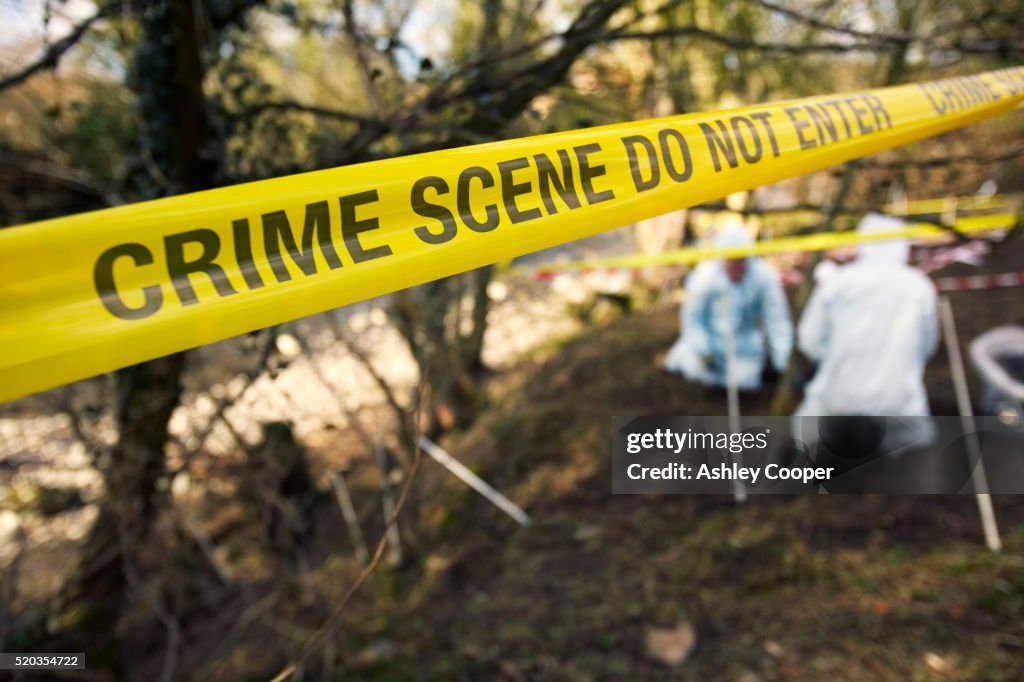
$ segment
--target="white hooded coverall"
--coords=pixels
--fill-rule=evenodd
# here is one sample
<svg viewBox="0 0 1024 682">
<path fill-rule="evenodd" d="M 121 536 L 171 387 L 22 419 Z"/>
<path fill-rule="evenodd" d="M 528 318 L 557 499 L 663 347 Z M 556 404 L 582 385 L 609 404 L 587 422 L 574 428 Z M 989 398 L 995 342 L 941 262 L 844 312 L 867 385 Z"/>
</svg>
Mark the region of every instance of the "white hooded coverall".
<svg viewBox="0 0 1024 682">
<path fill-rule="evenodd" d="M 934 285 L 924 274 L 908 265 L 909 245 L 905 239 L 861 243 L 856 261 L 837 270 L 814 291 L 798 327 L 798 348 L 818 364 L 817 372 L 807 388 L 805 399 L 796 412 L 796 416 L 872 415 L 877 416 L 926 416 L 930 414 L 923 377 L 926 361 L 936 350 L 938 338 L 937 297 Z M 905 225 L 900 220 L 870 213 L 858 226 L 858 232 L 865 234 L 897 231 Z"/>
<path fill-rule="evenodd" d="M 758 259 L 750 258 L 744 278 L 738 283 L 733 283 L 726 274 L 723 261 L 718 259 L 701 262 L 687 278 L 685 285 L 686 297 L 681 310 L 681 335 L 667 355 L 665 368 L 681 373 L 690 380 L 709 385 L 726 386 L 727 357 L 726 334 L 727 325 L 732 324 L 735 347 L 735 376 L 740 390 L 756 390 L 760 388 L 766 353 L 766 341 L 770 347 L 772 364 L 779 372 L 786 366 L 793 345 L 793 329 L 786 297 L 777 273 Z M 723 248 L 747 245 L 752 241 L 740 223 L 726 227 L 716 240 L 716 247 Z M 732 320 L 728 320 L 726 312 L 730 307 Z"/>
</svg>

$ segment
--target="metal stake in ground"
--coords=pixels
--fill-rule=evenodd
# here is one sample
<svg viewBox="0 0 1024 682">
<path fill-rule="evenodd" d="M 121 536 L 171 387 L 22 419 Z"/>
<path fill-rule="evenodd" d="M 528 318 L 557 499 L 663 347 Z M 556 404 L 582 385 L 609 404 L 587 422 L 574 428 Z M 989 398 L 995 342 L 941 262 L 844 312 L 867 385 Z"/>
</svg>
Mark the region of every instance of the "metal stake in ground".
<svg viewBox="0 0 1024 682">
<path fill-rule="evenodd" d="M 344 479 L 342 472 L 338 470 L 332 478 L 332 486 L 348 530 L 358 560 L 365 565 L 369 560 L 369 555 L 353 504 Z"/>
<path fill-rule="evenodd" d="M 1001 543 L 983 461 L 981 457 L 981 450 L 974 421 L 974 417 L 951 304 L 948 297 L 943 296 L 940 301 L 940 315 L 956 396 L 970 461 L 974 462 L 971 483 L 975 492 L 987 546 L 992 552 L 1001 551 Z"/>
<path fill-rule="evenodd" d="M 726 325 L 725 330 L 726 370 L 728 424 L 730 435 L 740 432 L 741 419 L 735 363 L 735 339 L 733 327 L 733 305 L 731 292 L 727 292 L 725 298 L 725 309 Z M 747 495 L 746 488 L 742 481 L 737 478 L 733 480 L 733 492 L 735 501 L 739 504 L 745 503 Z M 725 454 L 726 458 L 734 458 L 739 467 L 744 467 L 744 460 L 742 451 L 731 456 L 727 450 Z"/>
<path fill-rule="evenodd" d="M 458 478 L 478 492 L 492 503 L 511 517 L 522 526 L 529 526 L 532 520 L 526 513 L 507 498 L 477 476 L 438 445 L 424 436 L 420 436 L 419 445 L 429 456 L 446 468 Z"/>
<path fill-rule="evenodd" d="M 392 488 L 392 464 L 391 459 L 385 449 L 378 444 L 373 450 L 381 475 L 380 486 L 383 511 L 385 522 L 393 516 L 395 509 L 395 498 Z M 397 522 L 387 529 L 388 553 L 388 561 L 391 566 L 399 566 L 402 561 L 402 554 L 401 541 Z"/>
</svg>

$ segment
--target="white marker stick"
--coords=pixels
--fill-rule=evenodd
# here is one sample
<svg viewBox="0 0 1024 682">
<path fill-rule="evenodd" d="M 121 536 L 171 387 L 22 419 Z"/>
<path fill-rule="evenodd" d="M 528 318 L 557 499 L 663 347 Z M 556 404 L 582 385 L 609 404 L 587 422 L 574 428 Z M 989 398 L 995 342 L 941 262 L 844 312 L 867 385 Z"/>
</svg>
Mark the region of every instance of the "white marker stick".
<svg viewBox="0 0 1024 682">
<path fill-rule="evenodd" d="M 511 517 L 522 526 L 529 526 L 532 520 L 526 513 L 507 498 L 477 476 L 461 463 L 450 455 L 443 449 L 425 436 L 420 436 L 419 445 L 430 456 L 458 478 L 478 492 L 492 503 Z"/>
<path fill-rule="evenodd" d="M 984 466 L 970 399 L 966 375 L 960 350 L 951 303 L 947 297 L 943 296 L 940 301 L 940 316 L 961 420 L 965 434 L 969 457 L 975 463 L 971 481 L 975 491 L 987 546 L 992 552 L 998 552 L 1002 547 Z"/>
<path fill-rule="evenodd" d="M 735 339 L 733 327 L 733 308 L 731 292 L 726 294 L 725 301 L 726 322 L 725 334 L 728 425 L 731 434 L 739 434 L 741 419 L 735 362 L 736 358 Z M 745 503 L 747 497 L 746 486 L 738 479 L 733 479 L 733 492 L 735 501 L 740 504 Z M 735 454 L 735 461 L 740 467 L 744 466 L 743 456 L 741 452 Z"/>
</svg>

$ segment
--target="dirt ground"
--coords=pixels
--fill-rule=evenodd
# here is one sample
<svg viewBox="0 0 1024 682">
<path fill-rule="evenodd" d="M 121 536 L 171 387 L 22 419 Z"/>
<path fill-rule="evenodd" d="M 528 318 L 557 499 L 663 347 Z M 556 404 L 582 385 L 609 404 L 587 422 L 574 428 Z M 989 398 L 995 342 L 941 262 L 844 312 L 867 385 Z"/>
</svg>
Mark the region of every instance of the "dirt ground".
<svg viewBox="0 0 1024 682">
<path fill-rule="evenodd" d="M 676 336 L 675 310 L 628 316 L 589 331 L 520 373 L 520 380 L 472 432 L 447 444 L 453 452 L 531 513 L 535 524 L 521 529 L 476 495 L 452 486 L 428 465 L 421 487 L 424 519 L 442 529 L 425 544 L 429 554 L 422 562 L 378 579 L 345 618 L 341 647 L 351 652 L 342 666 L 353 678 L 388 680 L 438 679 L 577 680 L 1013 680 L 1024 678 L 1024 499 L 1007 496 L 994 499 L 1006 548 L 996 556 L 985 549 L 974 498 L 970 496 L 881 497 L 875 496 L 756 497 L 740 508 L 728 498 L 610 495 L 609 417 L 619 414 L 723 414 L 721 396 L 659 371 L 655 361 Z M 1021 288 L 950 293 L 963 343 L 996 324 L 1024 321 Z M 649 632 L 685 623 L 695 626 L 697 643 L 691 658 L 675 669 L 650 658 L 644 642 Z M 956 414 L 944 347 L 927 367 L 927 385 L 936 414 Z M 1022 250 L 1018 241 L 1000 247 L 981 271 L 1000 272 L 1020 269 Z M 769 392 L 744 397 L 744 413 L 768 413 Z M 978 267 L 955 265 L 935 274 L 978 274 Z"/>
</svg>

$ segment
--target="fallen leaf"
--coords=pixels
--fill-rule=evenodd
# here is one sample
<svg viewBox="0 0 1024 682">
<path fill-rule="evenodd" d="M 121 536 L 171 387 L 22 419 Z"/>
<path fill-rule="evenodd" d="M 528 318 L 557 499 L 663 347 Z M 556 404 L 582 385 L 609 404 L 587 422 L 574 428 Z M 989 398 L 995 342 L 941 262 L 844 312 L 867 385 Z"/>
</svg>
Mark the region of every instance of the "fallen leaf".
<svg viewBox="0 0 1024 682">
<path fill-rule="evenodd" d="M 648 628 L 646 635 L 646 652 L 649 657 L 669 666 L 677 666 L 683 663 L 692 653 L 696 644 L 696 631 L 692 625 L 685 622 L 673 628 L 666 629 Z"/>
<path fill-rule="evenodd" d="M 949 671 L 950 667 L 950 662 L 937 653 L 929 651 L 924 654 L 924 661 L 929 668 L 935 672 L 942 673 Z"/>
</svg>

